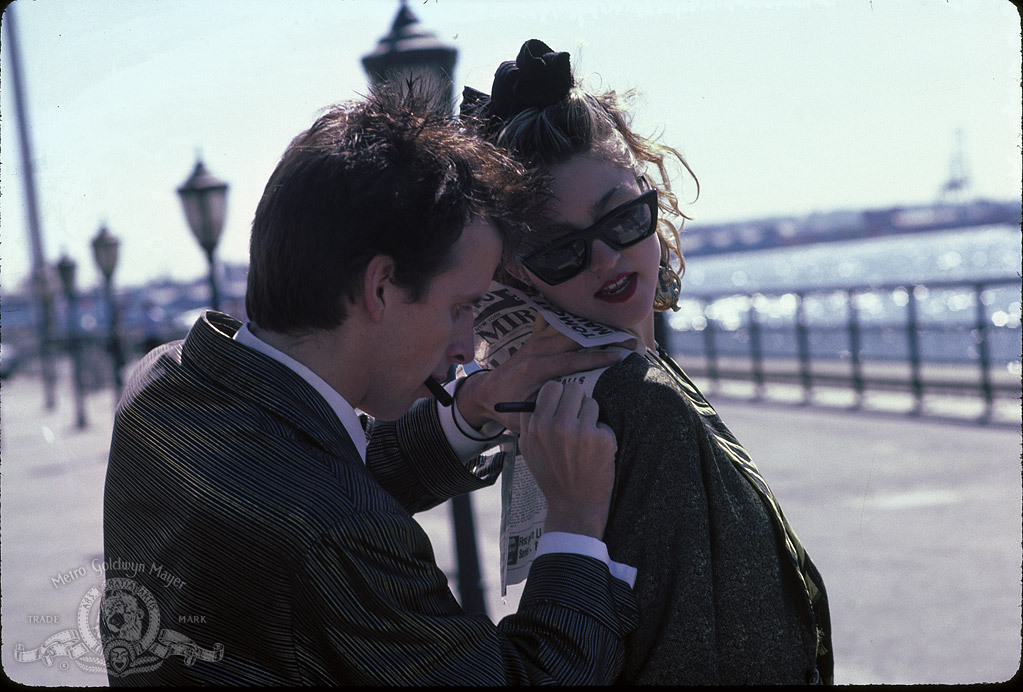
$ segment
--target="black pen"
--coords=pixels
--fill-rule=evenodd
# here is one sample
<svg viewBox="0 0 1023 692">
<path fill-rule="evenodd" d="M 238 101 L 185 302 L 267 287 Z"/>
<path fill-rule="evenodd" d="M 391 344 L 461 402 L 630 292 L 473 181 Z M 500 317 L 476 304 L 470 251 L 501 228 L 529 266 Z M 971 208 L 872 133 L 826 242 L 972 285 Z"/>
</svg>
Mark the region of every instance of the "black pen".
<svg viewBox="0 0 1023 692">
<path fill-rule="evenodd" d="M 500 402 L 494 405 L 494 410 L 499 413 L 529 413 L 535 411 L 535 402 L 529 401 L 524 402 Z"/>
<path fill-rule="evenodd" d="M 424 383 L 427 388 L 442 406 L 449 407 L 453 402 L 451 395 L 445 390 L 441 384 L 431 377 L 428 377 Z"/>
</svg>

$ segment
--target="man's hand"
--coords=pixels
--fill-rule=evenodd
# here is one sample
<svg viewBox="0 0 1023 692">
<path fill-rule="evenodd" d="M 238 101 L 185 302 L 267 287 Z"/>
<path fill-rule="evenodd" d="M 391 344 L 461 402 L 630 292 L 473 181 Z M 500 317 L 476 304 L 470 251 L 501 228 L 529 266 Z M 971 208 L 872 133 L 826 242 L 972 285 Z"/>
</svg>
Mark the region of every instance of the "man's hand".
<svg viewBox="0 0 1023 692">
<path fill-rule="evenodd" d="M 611 366 L 623 359 L 620 353 L 605 351 L 582 350 L 578 344 L 558 331 L 537 314 L 530 337 L 518 351 L 496 369 L 471 377 L 459 390 L 457 405 L 462 415 L 470 425 L 479 430 L 487 421 L 496 420 L 515 432 L 519 432 L 519 414 L 498 414 L 493 409 L 494 404 L 503 401 L 531 401 L 543 384 L 557 377 Z"/>
<path fill-rule="evenodd" d="M 548 504 L 545 532 L 562 531 L 592 536 L 602 540 L 607 520 L 614 477 L 614 458 L 617 447 L 615 436 L 609 427 L 598 422 L 598 403 L 584 394 L 582 386 L 576 383 L 549 382 L 540 389 L 534 413 L 521 413 L 519 448 Z"/>
</svg>

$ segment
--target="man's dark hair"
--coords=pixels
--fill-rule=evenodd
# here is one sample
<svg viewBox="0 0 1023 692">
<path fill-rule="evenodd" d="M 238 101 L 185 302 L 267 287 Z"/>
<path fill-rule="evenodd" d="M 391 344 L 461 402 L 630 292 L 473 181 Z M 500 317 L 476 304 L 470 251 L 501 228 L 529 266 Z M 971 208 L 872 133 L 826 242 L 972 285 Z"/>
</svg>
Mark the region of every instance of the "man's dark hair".
<svg viewBox="0 0 1023 692">
<path fill-rule="evenodd" d="M 367 97 L 328 107 L 312 126 L 291 142 L 270 178 L 256 210 L 251 232 L 246 308 L 249 318 L 264 329 L 291 334 L 336 327 L 346 319 L 346 301 L 361 296 L 361 284 L 368 261 L 379 253 L 395 260 L 395 283 L 405 289 L 413 302 L 424 299 L 432 279 L 451 267 L 452 249 L 469 220 L 477 216 L 495 224 L 508 253 L 541 197 L 521 166 L 494 146 L 460 131 L 450 112 L 424 86 L 406 83 L 403 89 L 382 88 Z"/>
</svg>

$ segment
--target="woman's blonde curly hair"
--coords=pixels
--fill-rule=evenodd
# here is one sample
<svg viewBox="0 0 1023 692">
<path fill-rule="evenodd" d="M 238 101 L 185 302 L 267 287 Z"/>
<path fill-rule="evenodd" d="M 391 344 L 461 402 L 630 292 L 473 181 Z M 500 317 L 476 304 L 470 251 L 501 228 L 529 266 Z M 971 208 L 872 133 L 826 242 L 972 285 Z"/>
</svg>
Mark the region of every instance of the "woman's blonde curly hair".
<svg viewBox="0 0 1023 692">
<path fill-rule="evenodd" d="M 658 228 L 662 259 L 680 275 L 684 273 L 685 263 L 680 244 L 680 235 L 684 222 L 691 218 L 681 211 L 678 197 L 672 189 L 670 167 L 673 162 L 680 164 L 697 185 L 693 202 L 699 195 L 699 181 L 682 154 L 674 148 L 659 142 L 656 137 L 644 137 L 637 134 L 632 127 L 632 115 L 627 105 L 635 100 L 636 90 L 630 90 L 621 95 L 611 89 L 596 96 L 575 83 L 564 99 L 543 108 L 528 107 L 495 127 L 492 123 L 481 123 L 481 131 L 487 139 L 510 152 L 541 175 L 551 167 L 580 154 L 588 155 L 632 169 L 658 192 L 659 217 Z M 526 239 L 524 247 L 535 246 L 539 242 Z"/>
</svg>

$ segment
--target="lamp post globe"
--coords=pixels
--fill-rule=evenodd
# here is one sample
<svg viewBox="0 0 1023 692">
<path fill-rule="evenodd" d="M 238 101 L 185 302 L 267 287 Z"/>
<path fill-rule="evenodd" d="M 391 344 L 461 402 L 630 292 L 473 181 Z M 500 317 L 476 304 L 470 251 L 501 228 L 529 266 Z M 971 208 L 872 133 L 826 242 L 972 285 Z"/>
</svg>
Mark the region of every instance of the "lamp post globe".
<svg viewBox="0 0 1023 692">
<path fill-rule="evenodd" d="M 77 265 L 75 261 L 65 254 L 57 262 L 57 269 L 62 288 L 66 297 L 70 300 L 75 297 L 75 284 Z"/>
<path fill-rule="evenodd" d="M 104 224 L 93 239 L 92 244 L 94 258 L 104 278 L 104 293 L 108 308 L 109 317 L 108 350 L 112 363 L 115 392 L 119 396 L 123 386 L 121 371 L 124 365 L 124 356 L 119 335 L 119 318 L 117 305 L 112 286 L 112 278 L 118 262 L 120 241 L 117 237 L 111 234 Z"/>
<path fill-rule="evenodd" d="M 105 280 L 110 281 L 118 263 L 120 240 L 109 232 L 108 228 L 104 224 L 92 241 L 94 258 Z"/>
<path fill-rule="evenodd" d="M 409 7 L 406 0 L 402 0 L 389 32 L 379 39 L 377 46 L 361 60 L 373 88 L 389 83 L 403 88 L 411 80 L 419 80 L 432 90 L 440 101 L 453 110 L 453 76 L 458 52 L 456 48 L 445 44 L 431 31 L 424 27 Z"/>
<path fill-rule="evenodd" d="M 220 310 L 219 295 L 215 274 L 215 264 L 214 253 L 223 229 L 226 213 L 228 184 L 210 174 L 200 158 L 197 162 L 191 175 L 177 190 L 182 202 L 186 219 L 193 234 L 206 254 L 209 265 L 209 279 L 211 291 L 211 305 L 214 310 Z"/>
</svg>

